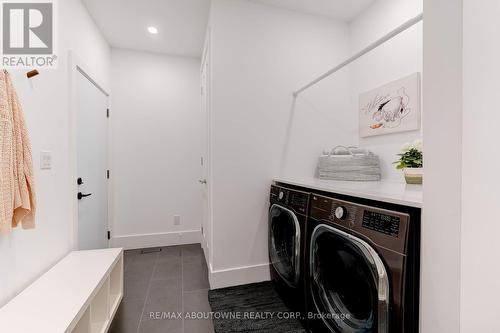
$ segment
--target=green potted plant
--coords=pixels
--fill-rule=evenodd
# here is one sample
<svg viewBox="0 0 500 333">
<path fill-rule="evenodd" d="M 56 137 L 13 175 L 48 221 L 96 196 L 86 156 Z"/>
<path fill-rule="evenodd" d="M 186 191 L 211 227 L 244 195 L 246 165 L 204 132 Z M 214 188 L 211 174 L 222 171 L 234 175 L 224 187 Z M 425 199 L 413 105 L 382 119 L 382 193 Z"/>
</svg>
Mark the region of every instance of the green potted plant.
<svg viewBox="0 0 500 333">
<path fill-rule="evenodd" d="M 410 144 L 408 143 L 404 145 L 400 154 L 398 154 L 399 160 L 394 163 L 397 169 L 404 171 L 405 179 L 407 184 L 423 184 L 423 160 L 422 141 L 417 139 L 414 143 Z"/>
</svg>

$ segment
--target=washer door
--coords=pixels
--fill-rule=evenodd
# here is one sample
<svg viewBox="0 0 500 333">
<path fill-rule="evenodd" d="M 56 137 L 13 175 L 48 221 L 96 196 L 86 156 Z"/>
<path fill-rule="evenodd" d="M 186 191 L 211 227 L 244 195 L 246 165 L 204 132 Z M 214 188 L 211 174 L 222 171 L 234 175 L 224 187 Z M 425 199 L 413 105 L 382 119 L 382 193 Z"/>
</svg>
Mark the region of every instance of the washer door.
<svg viewBox="0 0 500 333">
<path fill-rule="evenodd" d="M 294 212 L 282 206 L 275 204 L 271 206 L 269 214 L 269 250 L 271 262 L 277 272 L 290 287 L 297 287 L 300 275 L 300 246 L 301 232 L 299 222 Z"/>
<path fill-rule="evenodd" d="M 385 266 L 376 252 L 369 244 L 354 236 L 326 225 L 320 225 L 315 228 L 311 237 L 310 254 L 310 289 L 317 313 L 332 332 L 367 333 L 365 332 L 381 333 L 388 332 L 389 324 L 388 320 L 389 282 Z"/>
</svg>

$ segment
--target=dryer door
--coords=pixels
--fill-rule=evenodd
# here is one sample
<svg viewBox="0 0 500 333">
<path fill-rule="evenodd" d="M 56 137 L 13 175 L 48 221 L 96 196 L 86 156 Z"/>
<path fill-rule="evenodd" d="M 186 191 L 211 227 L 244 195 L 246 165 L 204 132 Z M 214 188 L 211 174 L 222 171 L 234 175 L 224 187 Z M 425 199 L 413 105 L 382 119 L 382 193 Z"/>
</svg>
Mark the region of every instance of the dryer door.
<svg viewBox="0 0 500 333">
<path fill-rule="evenodd" d="M 371 246 L 359 238 L 327 225 L 318 225 L 312 233 L 310 247 L 310 290 L 317 313 L 332 332 L 366 332 L 381 333 L 388 332 L 389 326 L 388 318 L 389 305 L 389 281 L 385 267 L 379 256 Z"/>
<path fill-rule="evenodd" d="M 275 204 L 271 206 L 269 214 L 269 250 L 271 263 L 278 273 L 290 287 L 295 287 L 298 285 L 300 274 L 300 247 L 301 231 L 299 222 L 294 212 L 282 206 Z"/>
</svg>

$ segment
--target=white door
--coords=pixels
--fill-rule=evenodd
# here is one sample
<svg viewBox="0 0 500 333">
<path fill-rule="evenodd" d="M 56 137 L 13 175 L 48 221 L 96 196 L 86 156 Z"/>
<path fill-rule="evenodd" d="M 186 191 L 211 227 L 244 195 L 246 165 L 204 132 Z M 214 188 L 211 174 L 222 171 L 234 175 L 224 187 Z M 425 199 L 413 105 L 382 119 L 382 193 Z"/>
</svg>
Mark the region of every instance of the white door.
<svg viewBox="0 0 500 333">
<path fill-rule="evenodd" d="M 87 77 L 78 70 L 76 79 L 77 125 L 77 173 L 78 193 L 74 194 L 78 196 L 78 238 L 79 250 L 108 248 L 108 206 L 107 173 L 107 96 Z"/>
<path fill-rule="evenodd" d="M 209 110 L 208 77 L 208 64 L 207 57 L 205 57 L 202 67 L 201 76 L 201 92 L 202 96 L 201 101 L 202 106 L 201 109 L 201 116 L 202 120 L 201 124 L 202 128 L 201 132 L 202 142 L 202 155 L 201 159 L 202 171 L 202 176 L 200 180 L 200 184 L 202 189 L 202 199 L 203 207 L 202 230 L 203 242 L 202 246 L 205 251 L 206 259 L 209 260 L 208 255 L 209 255 L 210 239 L 211 228 L 209 224 L 209 186 L 208 182 L 209 176 L 209 125 L 208 121 L 209 119 L 208 114 Z"/>
</svg>

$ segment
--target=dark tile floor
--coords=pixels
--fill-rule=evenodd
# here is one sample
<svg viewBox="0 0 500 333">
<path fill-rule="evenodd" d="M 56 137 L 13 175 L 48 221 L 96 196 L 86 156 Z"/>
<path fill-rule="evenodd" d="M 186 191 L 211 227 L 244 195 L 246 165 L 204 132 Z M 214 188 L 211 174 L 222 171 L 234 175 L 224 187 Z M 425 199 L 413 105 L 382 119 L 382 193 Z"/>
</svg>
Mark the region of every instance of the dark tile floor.
<svg viewBox="0 0 500 333">
<path fill-rule="evenodd" d="M 203 252 L 199 244 L 181 246 L 165 247 L 159 252 L 141 254 L 141 250 L 124 251 L 124 298 L 110 329 L 110 333 L 154 333 L 158 332 L 179 333 L 213 333 L 214 331 L 211 319 L 190 319 L 183 315 L 181 319 L 167 318 L 168 314 L 181 313 L 206 313 L 210 311 L 208 300 L 208 272 Z"/>
</svg>

